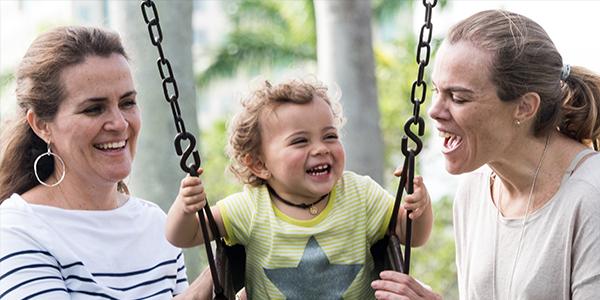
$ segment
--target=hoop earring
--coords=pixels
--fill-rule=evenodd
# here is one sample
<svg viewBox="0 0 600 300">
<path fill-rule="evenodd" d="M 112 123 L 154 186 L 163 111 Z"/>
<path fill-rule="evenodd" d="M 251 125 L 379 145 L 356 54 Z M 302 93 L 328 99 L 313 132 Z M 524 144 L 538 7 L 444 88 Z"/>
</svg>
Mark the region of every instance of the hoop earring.
<svg viewBox="0 0 600 300">
<path fill-rule="evenodd" d="M 41 154 L 35 159 L 34 164 L 34 173 L 39 183 L 45 186 L 50 187 L 54 187 L 60 184 L 63 180 L 65 176 L 66 170 L 64 162 L 61 157 L 56 154 L 51 152 L 50 143 L 48 143 L 47 152 Z M 57 159 L 60 163 L 62 166 L 62 174 L 60 178 L 56 183 L 52 184 L 48 184 L 41 180 L 38 174 L 37 167 L 37 165 L 40 159 L 45 156 L 48 156 L 57 158 Z"/>
</svg>

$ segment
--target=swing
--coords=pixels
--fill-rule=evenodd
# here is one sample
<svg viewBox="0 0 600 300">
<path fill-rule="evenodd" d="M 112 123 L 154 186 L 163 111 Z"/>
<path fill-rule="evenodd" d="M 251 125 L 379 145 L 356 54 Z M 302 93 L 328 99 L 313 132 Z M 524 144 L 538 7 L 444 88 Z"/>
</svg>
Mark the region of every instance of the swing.
<svg viewBox="0 0 600 300">
<path fill-rule="evenodd" d="M 419 65 L 417 79 L 413 82 L 410 99 L 413 104 L 413 114 L 404 125 L 405 134 L 402 139 L 402 152 L 405 157 L 395 200 L 393 213 L 385 236 L 371 247 L 370 251 L 373 257 L 375 269 L 377 273 L 384 270 L 392 270 L 408 274 L 410 263 L 412 224 L 411 218 L 406 218 L 405 239 L 405 251 L 403 257 L 399 239 L 395 232 L 398 211 L 404 188 L 410 196 L 413 192 L 413 186 L 415 159 L 422 149 L 423 144 L 420 138 L 424 133 L 424 120 L 420 115 L 420 106 L 426 99 L 426 83 L 423 79 L 425 68 L 428 64 L 431 50 L 432 28 L 431 18 L 432 14 L 432 8 L 436 6 L 438 0 L 433 0 L 433 4 L 423 0 L 425 8 L 425 22 L 422 26 L 420 32 L 416 60 Z M 236 292 L 244 287 L 246 255 L 244 247 L 240 245 L 227 246 L 219 232 L 207 200 L 206 206 L 197 211 L 204 240 L 205 248 L 213 283 L 214 299 L 235 299 Z M 152 0 L 143 0 L 141 4 L 142 15 L 147 26 L 151 42 L 157 48 L 159 55 L 157 63 L 161 79 L 165 98 L 170 105 L 173 115 L 177 132 L 174 142 L 176 152 L 180 157 L 180 168 L 192 176 L 198 176 L 197 170 L 201 164 L 201 160 L 197 150 L 195 151 L 196 141 L 193 135 L 185 130 L 185 126 L 177 100 L 179 96 L 177 85 L 169 60 L 165 57 L 161 44 L 163 38 L 156 6 Z M 216 257 L 213 253 L 209 238 L 209 229 L 212 233 L 216 244 Z M 408 138 L 410 138 L 416 146 L 415 150 L 408 147 Z M 411 130 L 412 125 L 418 125 L 417 134 Z M 421 89 L 421 98 L 417 97 L 417 88 Z M 181 144 L 187 140 L 187 146 L 184 150 Z M 189 166 L 187 162 L 190 157 L 194 160 Z M 149 19 L 148 8 L 153 14 Z"/>
</svg>

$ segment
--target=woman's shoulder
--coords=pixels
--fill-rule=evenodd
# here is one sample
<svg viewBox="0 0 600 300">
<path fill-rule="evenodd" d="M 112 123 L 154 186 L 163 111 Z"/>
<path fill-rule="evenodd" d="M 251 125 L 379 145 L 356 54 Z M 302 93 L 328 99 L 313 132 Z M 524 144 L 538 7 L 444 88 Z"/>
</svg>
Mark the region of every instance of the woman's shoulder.
<svg viewBox="0 0 600 300">
<path fill-rule="evenodd" d="M 584 161 L 570 174 L 565 175 L 570 177 L 563 182 L 563 186 L 561 188 L 564 194 L 573 199 L 579 199 L 583 204 L 593 206 L 600 214 L 600 172 L 597 171 L 600 169 L 600 154 L 594 153 Z"/>
<path fill-rule="evenodd" d="M 574 170 L 572 171 L 571 178 L 577 180 L 587 182 L 591 185 L 598 187 L 600 187 L 600 173 L 597 171 L 600 167 L 600 153 L 591 151 L 584 151 L 581 161 L 575 162 Z"/>
<path fill-rule="evenodd" d="M 134 196 L 130 196 L 126 203 L 124 203 L 124 206 L 127 205 L 137 206 L 143 208 L 141 209 L 156 210 L 163 211 L 161 207 L 159 205 L 154 202 L 140 198 Z"/>
<path fill-rule="evenodd" d="M 0 242 L 0 253 L 3 258 L 8 253 L 18 252 L 23 249 L 37 249 L 51 240 L 47 225 L 44 221 L 21 196 L 17 194 L 13 194 L 10 198 L 4 200 L 0 206 L 0 235 L 2 242 Z"/>
<path fill-rule="evenodd" d="M 2 221 L 2 225 L 3 227 L 13 223 L 12 221 L 21 219 L 22 218 L 31 218 L 31 220 L 32 223 L 36 221 L 36 218 L 32 218 L 31 217 L 35 214 L 31 207 L 20 195 L 15 193 L 10 196 L 9 198 L 4 200 L 0 205 L 0 218 Z M 22 222 L 18 222 L 15 224 L 22 224 Z"/>
</svg>

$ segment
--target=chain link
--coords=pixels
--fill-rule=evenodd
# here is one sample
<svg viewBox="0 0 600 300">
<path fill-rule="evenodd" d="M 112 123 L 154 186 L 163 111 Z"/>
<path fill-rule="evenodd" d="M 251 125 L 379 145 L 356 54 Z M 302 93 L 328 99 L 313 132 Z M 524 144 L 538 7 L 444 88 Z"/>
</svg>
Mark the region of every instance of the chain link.
<svg viewBox="0 0 600 300">
<path fill-rule="evenodd" d="M 411 89 L 410 100 L 413 105 L 413 114 L 404 125 L 405 135 L 402 141 L 402 152 L 408 158 L 409 152 L 413 151 L 415 156 L 419 154 L 423 146 L 422 140 L 420 138 L 424 133 L 424 121 L 420 114 L 420 105 L 424 103 L 427 93 L 427 84 L 424 79 L 426 66 L 429 64 L 431 53 L 431 45 L 433 24 L 431 23 L 432 9 L 436 6 L 438 1 L 434 0 L 431 4 L 428 0 L 422 0 L 425 7 L 425 16 L 424 23 L 421 28 L 417 45 L 416 61 L 419 65 L 418 69 L 417 78 L 413 83 Z M 408 139 L 412 140 L 417 148 L 410 149 L 408 145 Z M 412 125 L 417 125 L 418 128 L 416 133 L 411 129 Z"/>
<path fill-rule="evenodd" d="M 141 4 L 141 8 L 144 20 L 147 25 L 149 35 L 152 43 L 157 49 L 159 56 L 157 60 L 157 65 L 162 82 L 163 93 L 166 100 L 170 105 L 177 132 L 174 142 L 175 148 L 177 155 L 181 156 L 180 163 L 181 169 L 193 176 L 198 176 L 198 169 L 201 164 L 200 157 L 196 149 L 196 140 L 192 133 L 186 132 L 184 121 L 181 114 L 181 110 L 178 102 L 179 92 L 171 64 L 169 60 L 165 57 L 161 44 L 163 39 L 162 30 L 160 25 L 157 7 L 152 0 L 144 0 Z M 214 237 L 218 236 L 218 232 L 207 200 L 205 207 L 201 209 L 197 212 L 201 230 L 203 235 L 205 248 L 213 282 L 214 299 L 225 299 L 223 287 L 218 276 L 218 272 L 209 237 L 207 220 L 205 219 L 205 215 L 214 227 L 212 231 Z M 190 165 L 186 164 L 191 155 L 194 162 Z M 151 18 L 149 18 L 148 10 L 152 13 Z M 183 147 L 187 141 L 187 147 Z"/>
<path fill-rule="evenodd" d="M 424 119 L 420 115 L 420 107 L 424 102 L 426 98 L 427 85 L 424 79 L 426 65 L 429 65 L 431 50 L 432 30 L 433 26 L 431 22 L 432 8 L 436 6 L 438 0 L 434 0 L 432 4 L 427 0 L 422 0 L 425 7 L 425 19 L 420 31 L 417 47 L 416 60 L 419 65 L 418 69 L 417 78 L 412 84 L 410 100 L 413 105 L 413 112 L 404 125 L 404 130 L 405 134 L 402 139 L 402 152 L 405 157 L 404 165 L 397 194 L 395 207 L 398 207 L 402 197 L 403 190 L 406 189 L 408 195 L 413 194 L 413 183 L 415 171 L 415 163 L 416 157 L 422 149 L 423 143 L 420 137 L 424 135 L 425 125 Z M 406 217 L 405 236 L 405 247 L 403 263 L 403 268 L 395 271 L 401 271 L 406 274 L 409 274 L 410 267 L 412 228 L 412 220 Z M 411 149 L 408 144 L 409 139 L 414 143 L 416 148 Z M 417 132 L 413 131 L 412 126 L 417 126 Z M 408 210 L 407 215 L 412 212 Z"/>
<path fill-rule="evenodd" d="M 157 7 L 152 0 L 144 0 L 141 5 L 143 17 L 147 27 L 151 42 L 157 49 L 159 56 L 157 60 L 157 65 L 162 82 L 163 93 L 166 100 L 170 105 L 177 133 L 174 141 L 176 152 L 181 157 L 180 162 L 181 169 L 192 175 L 197 175 L 197 170 L 201 164 L 201 160 L 198 152 L 196 149 L 196 140 L 194 136 L 186 130 L 180 107 L 178 101 L 179 95 L 179 91 L 170 61 L 165 56 L 161 45 L 163 39 L 162 30 L 160 25 Z M 187 162 L 191 155 L 193 159 L 193 163 L 189 165 Z M 184 151 L 183 148 L 183 143 L 187 143 Z"/>
</svg>

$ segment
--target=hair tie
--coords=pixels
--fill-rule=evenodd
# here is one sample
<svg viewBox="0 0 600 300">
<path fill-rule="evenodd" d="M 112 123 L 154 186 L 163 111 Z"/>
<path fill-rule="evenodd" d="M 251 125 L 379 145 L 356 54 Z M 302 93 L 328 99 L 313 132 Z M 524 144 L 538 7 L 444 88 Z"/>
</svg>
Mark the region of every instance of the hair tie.
<svg viewBox="0 0 600 300">
<path fill-rule="evenodd" d="M 560 78 L 563 82 L 564 81 L 569 77 L 571 69 L 571 66 L 568 64 L 564 64 L 561 71 Z"/>
</svg>

